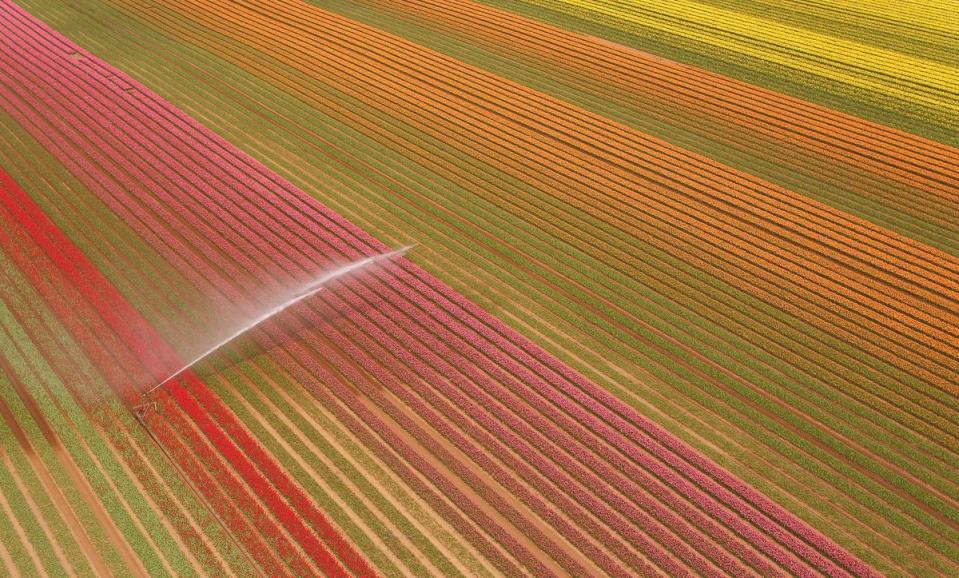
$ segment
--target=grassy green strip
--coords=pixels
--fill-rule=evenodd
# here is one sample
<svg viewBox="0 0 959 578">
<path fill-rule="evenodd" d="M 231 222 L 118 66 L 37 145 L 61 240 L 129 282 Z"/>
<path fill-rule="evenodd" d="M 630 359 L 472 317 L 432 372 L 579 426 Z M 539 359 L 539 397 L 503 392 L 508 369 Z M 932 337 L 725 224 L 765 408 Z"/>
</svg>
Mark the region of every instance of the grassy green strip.
<svg viewBox="0 0 959 578">
<path fill-rule="evenodd" d="M 41 520 L 47 524 L 51 532 L 56 528 L 62 531 L 69 537 L 69 532 L 63 530 L 62 521 L 47 499 L 45 504 L 37 501 L 43 489 L 30 474 L 31 467 L 16 439 L 5 423 L 0 422 L 0 436 L 9 441 L 5 446 L 5 451 L 11 460 L 13 468 L 29 495 L 24 495 L 13 478 L 13 474 L 4 475 L 0 483 L 2 490 L 16 517 L 16 521 L 24 530 L 27 537 L 37 554 L 45 574 L 50 575 L 62 574 L 66 572 L 55 553 L 51 540 L 53 536 L 48 535 L 41 525 Z M 0 374 L 0 393 L 21 424 L 31 419 L 26 410 L 17 406 L 18 399 L 6 375 Z M 31 509 L 28 499 L 33 500 L 39 510 L 39 516 Z M 42 444 L 42 436 L 38 438 Z M 27 485 L 31 480 L 33 485 Z"/>
<path fill-rule="evenodd" d="M 5 423 L 0 422 L 0 437 L 11 441 L 7 450 L 14 468 L 25 485 L 31 492 L 31 498 L 36 504 L 43 518 L 47 523 L 59 546 L 63 551 L 71 571 L 78 576 L 93 576 L 93 570 L 80 548 L 75 538 L 47 493 L 45 488 L 24 453 L 24 448 L 14 444 L 14 434 Z M 35 449 L 40 447 L 40 454 L 50 454 L 49 449 L 42 446 L 48 445 L 38 431 L 32 431 L 31 445 Z M 4 400 L 12 399 L 13 392 L 9 382 L 5 380 Z M 35 430 L 35 424 L 31 421 L 21 422 L 21 426 L 26 425 L 25 430 Z M 61 571 L 59 561 L 57 561 L 54 570 Z M 49 548 L 51 554 L 53 548 Z"/>
<path fill-rule="evenodd" d="M 37 568 L 32 558 L 16 529 L 20 528 L 26 535 L 31 547 L 37 548 L 35 536 L 39 533 L 39 527 L 26 505 L 22 495 L 19 491 L 11 474 L 4 465 L 0 463 L 0 491 L 13 512 L 12 516 L 0 515 L 0 535 L 3 539 L 3 546 L 8 550 L 15 565 L 16 571 L 23 576 L 41 576 L 41 569 Z M 9 452 L 17 441 L 11 436 L 0 439 L 4 452 Z M 4 375 L 0 375 L 0 381 L 5 389 L 9 388 L 9 383 Z M 49 546 L 44 536 L 41 546 Z M 22 516 L 27 516 L 26 521 L 21 521 Z"/>
</svg>

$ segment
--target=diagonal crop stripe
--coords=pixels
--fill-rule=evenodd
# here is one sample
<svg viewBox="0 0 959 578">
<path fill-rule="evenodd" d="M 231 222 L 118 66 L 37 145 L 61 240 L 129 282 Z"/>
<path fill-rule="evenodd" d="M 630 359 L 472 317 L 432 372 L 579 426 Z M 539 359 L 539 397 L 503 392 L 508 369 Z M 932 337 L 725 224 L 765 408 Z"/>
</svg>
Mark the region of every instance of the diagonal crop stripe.
<svg viewBox="0 0 959 578">
<path fill-rule="evenodd" d="M 487 573 L 539 575 L 877 575 L 869 566 L 796 517 L 412 262 L 402 259 L 342 281 L 290 311 L 290 326 L 269 323 L 251 335 L 263 353 L 202 380 L 189 371 L 156 393 L 156 407 L 143 413 L 143 421 L 265 573 L 367 575 L 401 558 L 403 547 L 414 551 L 420 565 L 473 566 Z M 136 287 L 149 297 L 124 296 L 10 178 L 4 175 L 3 212 L 45 255 L 44 268 L 68 282 L 127 351 L 119 376 L 145 372 L 158 382 L 177 366 L 178 355 L 130 301 L 164 300 L 170 287 L 196 294 L 223 315 L 256 311 L 258 291 L 283 286 L 341 263 L 384 252 L 386 246 L 127 76 L 60 35 L 8 1 L 2 1 L 0 19 L 8 35 L 0 40 L 0 63 L 10 71 L 0 81 L 0 107 L 89 191 L 81 200 L 101 203 L 121 225 L 174 270 L 178 277 Z M 235 398 L 244 379 L 257 380 L 257 396 L 310 394 L 297 399 L 345 431 L 337 443 L 351 442 L 409 498 L 399 514 L 367 499 L 373 491 L 332 487 L 326 474 L 346 476 L 347 465 L 304 466 L 295 459 L 307 452 L 289 447 L 305 426 L 290 427 L 275 415 L 298 416 L 298 403 L 273 412 Z M 283 13 L 281 26 L 251 9 L 239 16 L 231 5 L 221 16 L 249 27 L 267 46 L 265 26 L 302 38 L 295 18 Z M 428 535 L 458 534 L 435 552 L 414 544 L 412 530 L 395 530 L 416 507 L 423 511 Z M 357 42 L 371 31 L 299 4 L 283 2 L 313 23 L 325 21 Z M 83 240 L 94 233 L 72 227 L 83 214 L 69 197 L 50 192 L 60 217 Z M 355 498 L 370 512 L 339 512 L 335 528 L 311 497 L 325 495 L 334 506 Z M 117 378 L 112 382 L 132 405 L 138 393 Z M 122 250 L 118 243 L 100 239 L 95 243 L 108 255 Z M 186 319 L 180 332 L 200 331 L 199 323 Z M 149 265 L 134 261 L 121 278 Z M 397 84 L 393 96 L 415 99 Z M 80 339 L 96 358 L 96 341 Z M 258 441 L 281 438 L 267 449 Z M 291 435 L 271 436 L 282 425 Z M 367 546 L 378 562 L 366 560 Z M 385 517 L 393 526 L 374 525 Z"/>
</svg>

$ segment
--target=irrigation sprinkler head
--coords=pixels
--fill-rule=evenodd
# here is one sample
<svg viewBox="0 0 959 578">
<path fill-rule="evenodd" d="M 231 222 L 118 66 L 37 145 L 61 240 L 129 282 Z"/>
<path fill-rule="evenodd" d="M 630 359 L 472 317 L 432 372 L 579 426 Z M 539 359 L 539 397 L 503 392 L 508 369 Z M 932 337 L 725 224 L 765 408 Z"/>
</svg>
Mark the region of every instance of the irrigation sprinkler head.
<svg viewBox="0 0 959 578">
<path fill-rule="evenodd" d="M 157 401 L 146 401 L 141 403 L 133 408 L 133 413 L 136 419 L 142 423 L 148 411 L 152 409 L 155 413 L 159 411 L 159 406 Z"/>
</svg>

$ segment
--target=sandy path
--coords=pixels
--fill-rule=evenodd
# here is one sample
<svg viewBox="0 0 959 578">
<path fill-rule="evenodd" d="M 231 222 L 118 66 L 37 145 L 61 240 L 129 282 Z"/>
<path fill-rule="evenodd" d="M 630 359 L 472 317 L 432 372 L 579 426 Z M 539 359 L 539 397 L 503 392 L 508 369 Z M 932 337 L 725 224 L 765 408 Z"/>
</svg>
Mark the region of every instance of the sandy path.
<svg viewBox="0 0 959 578">
<path fill-rule="evenodd" d="M 0 492 L 0 510 L 13 527 L 19 539 L 21 547 L 25 550 L 29 558 L 29 562 L 33 567 L 33 572 L 39 575 L 42 571 L 43 565 L 38 556 L 35 548 L 27 536 L 24 530 L 17 520 L 17 518 L 10 505 L 6 495 Z M 27 561 L 21 559 L 17 561 L 16 567 L 22 567 L 26 565 Z M 0 448 L 0 452 L 6 453 L 6 448 Z"/>
<path fill-rule="evenodd" d="M 0 399 L 0 414 L 17 439 L 34 472 L 38 475 L 45 490 L 56 492 L 57 496 L 50 496 L 58 512 L 65 520 L 73 535 L 77 537 L 81 548 L 89 561 L 91 559 L 90 554 L 96 554 L 89 541 L 83 542 L 85 535 L 73 515 L 71 519 L 65 518 L 73 513 L 68 510 L 64 510 L 63 506 L 67 506 L 66 501 L 55 486 L 50 485 L 49 473 L 45 469 L 15 418 L 4 400 Z M 53 549 L 55 555 L 62 568 L 71 576 L 76 576 L 75 570 L 68 560 L 49 525 L 47 520 L 40 511 L 30 489 L 26 487 L 21 475 L 11 461 L 8 455 L 5 451 L 1 457 L 4 466 L 13 478 L 18 490 L 25 498 L 33 515 Z M 107 569 L 104 564 L 101 569 Z"/>
</svg>

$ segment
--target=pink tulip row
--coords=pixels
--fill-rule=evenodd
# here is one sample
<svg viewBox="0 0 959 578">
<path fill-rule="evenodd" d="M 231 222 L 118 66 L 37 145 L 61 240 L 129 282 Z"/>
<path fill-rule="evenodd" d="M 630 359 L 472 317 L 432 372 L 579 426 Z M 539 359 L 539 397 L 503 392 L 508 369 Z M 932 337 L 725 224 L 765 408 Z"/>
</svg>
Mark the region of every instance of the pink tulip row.
<svg viewBox="0 0 959 578">
<path fill-rule="evenodd" d="M 356 388 L 361 388 L 364 394 L 375 392 L 375 388 L 366 387 L 367 378 L 349 367 L 348 362 L 338 364 L 338 369 L 343 368 L 344 378 L 327 367 L 327 361 L 317 362 L 318 357 L 294 341 L 285 349 L 277 352 L 278 361 L 296 379 L 312 392 L 352 432 L 378 457 L 383 460 L 426 501 L 506 575 L 515 575 L 522 573 L 511 560 L 504 555 L 505 550 L 532 574 L 545 576 L 553 574 L 479 505 L 410 444 L 362 401 L 356 394 Z M 270 332 L 264 344 L 283 336 L 265 327 L 264 332 Z M 520 529 L 528 529 L 528 524 L 520 523 Z"/>
<path fill-rule="evenodd" d="M 384 386 L 403 401 L 419 419 L 423 420 L 461 450 L 492 477 L 509 489 L 511 494 L 549 521 L 574 544 L 591 553 L 591 558 L 614 574 L 625 575 L 623 569 L 594 549 L 592 551 L 578 531 L 564 519 L 556 516 L 554 510 L 524 485 L 514 481 L 512 473 L 500 467 L 462 433 L 463 422 L 450 415 L 435 411 L 420 399 L 411 388 L 416 388 L 429 394 L 433 392 L 430 385 L 442 382 L 435 381 L 428 385 L 409 372 L 396 378 L 391 372 L 397 370 L 398 364 L 382 362 L 396 349 L 382 352 L 379 363 L 368 348 L 378 348 L 377 342 L 362 343 L 363 336 L 352 339 L 341 331 L 328 332 L 327 336 L 342 353 L 343 361 L 352 360 L 374 377 L 378 385 L 367 386 L 358 373 L 351 377 L 350 382 L 361 388 L 368 397 L 387 410 L 414 437 L 429 448 L 460 477 L 519 526 L 526 524 L 525 518 L 505 502 L 466 465 L 429 441 L 430 435 L 396 408 L 379 387 Z M 570 559 L 553 543 L 540 534 L 533 526 L 526 533 L 571 571 L 580 569 L 575 561 Z M 326 346 L 318 340 L 312 340 L 309 344 L 325 357 L 336 355 L 335 349 Z"/>
<path fill-rule="evenodd" d="M 483 427 L 469 434 L 485 448 L 509 448 L 536 466 L 524 469 L 515 458 L 509 465 L 531 484 L 561 479 L 590 488 L 574 487 L 573 500 L 558 498 L 568 513 L 585 506 L 639 548 L 671 569 L 670 557 L 634 530 L 645 509 L 666 516 L 667 510 L 645 497 L 648 490 L 691 521 L 706 521 L 691 504 L 717 518 L 724 526 L 706 523 L 712 539 L 690 531 L 691 526 L 674 515 L 669 525 L 682 535 L 681 540 L 657 523 L 648 525 L 656 540 L 703 573 L 711 568 L 685 541 L 729 572 L 738 564 L 715 547 L 714 540 L 758 569 L 765 563 L 729 536 L 730 529 L 794 573 L 809 573 L 790 551 L 831 575 L 841 572 L 834 562 L 857 574 L 869 569 L 815 532 L 724 472 L 599 388 L 586 381 L 413 265 L 404 263 L 371 292 L 360 293 L 365 302 L 410 320 L 413 339 L 376 309 L 355 323 L 376 338 L 365 340 L 355 331 L 351 338 L 364 346 L 348 345 L 347 337 L 337 337 L 337 346 L 367 361 L 372 357 L 363 349 L 390 342 L 389 352 L 409 368 L 394 363 L 388 371 L 372 361 L 363 366 L 418 411 L 433 412 L 401 385 L 419 385 L 421 378 L 438 390 L 419 387 L 416 393 L 438 409 L 436 424 L 442 424 L 444 435 L 491 472 L 500 473 L 543 517 L 550 517 L 551 506 L 539 501 L 447 422 L 449 416 L 464 411 Z M 203 252 L 184 251 L 185 263 L 199 286 L 214 287 L 238 298 L 243 292 L 241 278 L 247 275 L 268 284 L 281 267 L 269 271 L 252 255 L 262 255 L 288 268 L 290 248 L 322 263 L 332 251 L 347 258 L 383 249 L 378 243 L 194 123 L 135 83 L 138 114 L 155 123 L 149 130 L 129 130 L 137 120 L 122 107 L 109 104 L 124 97 L 103 86 L 101 97 L 89 96 L 78 80 L 73 86 L 96 115 L 114 120 L 107 132 L 137 156 L 157 157 L 164 170 L 136 169 L 137 176 L 107 194 L 112 208 L 135 219 L 137 229 L 169 255 L 177 249 L 156 219 L 181 216 L 189 225 L 189 246 Z M 626 500 L 601 480 L 635 480 Z M 159 128 L 187 144 L 191 152 L 170 151 L 169 141 L 157 138 Z M 146 186 L 148 208 L 140 209 L 123 196 Z M 96 138 L 101 166 L 110 166 L 107 142 Z M 564 531 L 573 542 L 588 550 L 589 542 L 568 525 Z M 219 247 L 233 247 L 227 260 L 216 257 L 207 239 L 213 239 Z M 561 435 L 576 459 L 570 459 L 548 438 Z M 467 480 L 473 475 L 449 455 L 444 461 Z M 483 390 L 491 389 L 515 402 L 503 407 Z M 459 370 L 469 378 L 456 380 L 457 389 L 444 383 Z M 205 189 L 203 195 L 176 194 L 175 190 Z M 356 307 L 356 299 L 332 303 L 347 308 Z M 442 346 L 452 340 L 459 345 L 456 352 Z M 208 221 L 222 219 L 224 227 L 216 229 Z M 404 426 L 428 438 L 414 423 Z M 322 238 L 321 248 L 303 240 Z M 198 265 L 205 259 L 214 261 L 215 268 Z M 689 502 L 674 499 L 670 486 Z M 101 62 L 87 64 L 107 71 Z M 510 383 L 515 392 L 496 384 Z M 479 410 L 497 405 L 497 412 Z M 431 355 L 429 351 L 446 351 L 445 355 Z M 628 558 L 628 548 L 617 553 Z"/>
</svg>

